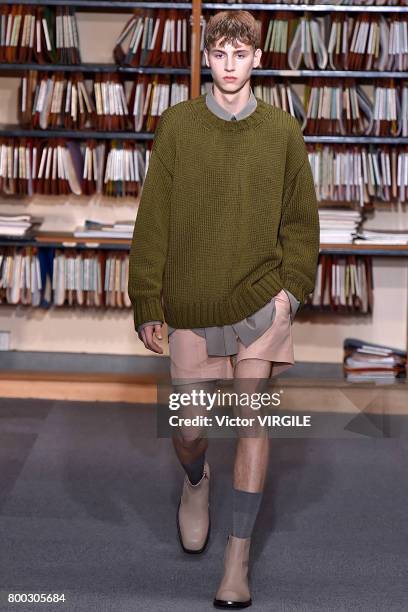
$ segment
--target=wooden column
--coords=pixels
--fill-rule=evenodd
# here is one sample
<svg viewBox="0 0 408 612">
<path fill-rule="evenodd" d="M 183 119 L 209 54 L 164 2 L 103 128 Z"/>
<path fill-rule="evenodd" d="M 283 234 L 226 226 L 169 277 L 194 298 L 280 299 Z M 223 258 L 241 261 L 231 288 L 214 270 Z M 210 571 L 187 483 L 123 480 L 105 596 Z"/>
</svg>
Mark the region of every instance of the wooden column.
<svg viewBox="0 0 408 612">
<path fill-rule="evenodd" d="M 200 95 L 201 75 L 200 30 L 201 6 L 201 0 L 192 0 L 192 9 L 191 49 L 191 98 L 195 98 Z"/>
</svg>

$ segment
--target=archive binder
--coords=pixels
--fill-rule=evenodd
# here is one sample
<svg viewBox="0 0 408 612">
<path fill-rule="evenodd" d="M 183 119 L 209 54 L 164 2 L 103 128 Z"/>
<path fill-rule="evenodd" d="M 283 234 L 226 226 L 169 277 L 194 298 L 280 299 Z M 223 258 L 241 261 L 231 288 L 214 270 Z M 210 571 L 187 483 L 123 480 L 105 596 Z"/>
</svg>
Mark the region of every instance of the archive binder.
<svg viewBox="0 0 408 612">
<path fill-rule="evenodd" d="M 15 305 L 19 304 L 35 306 L 39 306 L 41 302 L 42 281 L 37 247 L 0 247 L 0 274 L 2 281 L 0 285 L 0 304 L 11 304 Z"/>
<path fill-rule="evenodd" d="M 305 306 L 316 307 L 322 311 L 327 311 L 343 313 L 359 313 L 368 314 L 372 312 L 373 304 L 373 290 L 372 257 L 360 255 L 330 255 L 320 254 L 318 264 L 315 288 L 313 294 L 308 296 L 305 302 Z"/>
<path fill-rule="evenodd" d="M 80 130 L 85 128 L 106 131 L 114 131 L 129 130 L 154 132 L 160 116 L 166 108 L 189 98 L 189 79 L 188 75 L 142 74 L 131 77 L 130 95 L 127 95 L 124 79 L 116 73 L 103 73 L 94 77 L 93 82 L 86 81 L 82 72 L 41 72 L 33 70 L 25 73 L 20 82 L 20 98 L 19 119 L 21 124 L 27 127 L 42 129 L 63 128 Z"/>
<path fill-rule="evenodd" d="M 31 70 L 27 75 L 23 76 L 21 82 L 20 122 L 31 127 L 44 129 L 55 128 L 81 129 L 85 127 L 92 128 L 94 123 L 95 109 L 92 98 L 87 91 L 82 73 L 73 73 L 66 76 L 63 72 L 49 73 L 39 73 Z"/>
<path fill-rule="evenodd" d="M 83 141 L 55 139 L 0 139 L 0 195 L 32 195 L 36 194 L 53 195 L 76 195 L 97 193 L 115 197 L 136 196 L 140 194 L 147 170 L 151 147 L 142 148 L 138 143 L 126 141 L 111 141 L 105 142 L 89 140 Z"/>
<path fill-rule="evenodd" d="M 115 250 L 61 248 L 42 246 L 2 246 L 0 250 L 0 304 L 22 305 L 45 308 L 56 307 L 78 307 L 131 309 L 131 303 L 127 291 L 129 268 L 129 253 Z"/>
<path fill-rule="evenodd" d="M 295 13 L 290 11 L 278 10 L 271 15 L 269 11 L 259 11 L 259 18 L 261 29 L 262 50 L 261 63 L 260 67 L 264 69 L 288 69 L 288 54 L 289 42 L 292 38 L 297 25 L 297 18 Z"/>
<path fill-rule="evenodd" d="M 120 76 L 116 73 L 107 74 L 101 73 L 95 77 L 93 86 L 94 90 L 95 108 L 95 128 L 102 130 L 124 130 L 130 128 L 129 113 L 124 86 Z"/>
<path fill-rule="evenodd" d="M 190 12 L 177 9 L 160 9 L 136 9 L 135 13 L 125 26 L 116 41 L 113 53 L 114 59 L 118 64 L 130 66 L 151 66 L 188 67 L 189 63 L 190 45 L 189 22 Z"/>
<path fill-rule="evenodd" d="M 186 75 L 178 75 L 174 77 L 164 74 L 149 75 L 147 74 L 138 74 L 132 85 L 128 106 L 132 126 L 135 131 L 139 131 L 154 132 L 156 128 L 160 116 L 165 109 L 179 102 L 189 98 L 189 77 Z"/>
<path fill-rule="evenodd" d="M 33 3 L 36 6 L 22 5 L 2 5 L 0 9 L 0 61 L 10 63 L 22 63 L 35 61 L 41 64 L 48 63 L 79 64 L 81 60 L 79 45 L 79 38 L 75 12 L 72 7 L 59 7 L 43 6 Z"/>
</svg>

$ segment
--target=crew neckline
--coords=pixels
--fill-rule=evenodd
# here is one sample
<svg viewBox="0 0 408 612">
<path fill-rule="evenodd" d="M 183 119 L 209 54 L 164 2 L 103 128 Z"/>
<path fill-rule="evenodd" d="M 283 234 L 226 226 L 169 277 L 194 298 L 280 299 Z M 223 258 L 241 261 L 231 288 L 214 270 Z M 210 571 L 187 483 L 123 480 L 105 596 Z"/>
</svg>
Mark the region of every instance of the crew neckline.
<svg viewBox="0 0 408 612">
<path fill-rule="evenodd" d="M 268 112 L 268 105 L 261 99 L 255 96 L 257 101 L 257 105 L 254 111 L 247 117 L 234 121 L 228 119 L 224 119 L 214 114 L 208 107 L 206 103 L 206 93 L 205 93 L 192 100 L 192 107 L 198 118 L 208 126 L 230 132 L 238 132 L 244 130 L 253 128 L 260 124 L 265 118 Z"/>
</svg>

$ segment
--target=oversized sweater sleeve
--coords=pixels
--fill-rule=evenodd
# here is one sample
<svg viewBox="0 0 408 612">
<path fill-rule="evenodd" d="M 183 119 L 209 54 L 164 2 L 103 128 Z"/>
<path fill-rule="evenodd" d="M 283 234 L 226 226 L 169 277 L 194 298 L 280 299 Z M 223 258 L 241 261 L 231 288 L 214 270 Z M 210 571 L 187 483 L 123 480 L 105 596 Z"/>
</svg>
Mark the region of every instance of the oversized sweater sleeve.
<svg viewBox="0 0 408 612">
<path fill-rule="evenodd" d="M 289 123 L 290 127 L 287 146 L 281 220 L 279 231 L 279 239 L 282 249 L 282 261 L 280 271 L 283 286 L 294 294 L 301 304 L 314 289 L 317 270 L 320 241 L 320 229 L 317 200 L 313 177 L 306 146 L 299 122 L 292 116 Z"/>
<path fill-rule="evenodd" d="M 175 152 L 175 140 L 169 115 L 170 107 L 163 112 L 158 121 L 146 176 L 144 181 L 134 228 L 130 252 L 129 269 L 128 292 L 133 308 L 135 330 L 144 322 L 156 320 L 164 321 L 161 299 L 163 273 L 167 254 L 170 207 L 173 179 Z"/>
</svg>

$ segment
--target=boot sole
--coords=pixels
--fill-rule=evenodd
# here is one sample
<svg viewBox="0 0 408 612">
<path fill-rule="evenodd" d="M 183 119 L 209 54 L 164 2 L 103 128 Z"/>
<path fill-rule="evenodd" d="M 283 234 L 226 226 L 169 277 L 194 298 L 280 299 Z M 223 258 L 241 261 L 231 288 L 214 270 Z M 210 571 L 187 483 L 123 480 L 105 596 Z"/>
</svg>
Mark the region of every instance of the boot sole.
<svg viewBox="0 0 408 612">
<path fill-rule="evenodd" d="M 176 518 L 178 535 L 180 543 L 182 547 L 183 551 L 189 554 L 201 554 L 205 549 L 208 543 L 210 534 L 211 526 L 211 518 L 209 515 L 209 525 L 207 533 L 206 539 L 201 549 L 195 550 L 187 549 L 183 544 L 181 532 L 179 522 L 179 510 L 181 503 L 181 499 L 180 499 L 177 510 Z"/>
<path fill-rule="evenodd" d="M 246 608 L 252 605 L 252 599 L 251 599 L 246 602 L 235 602 L 231 601 L 214 599 L 213 604 L 215 608 L 222 609 L 241 609 Z"/>
</svg>

